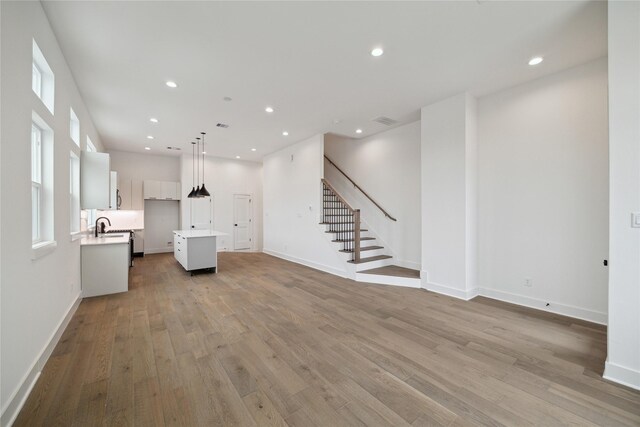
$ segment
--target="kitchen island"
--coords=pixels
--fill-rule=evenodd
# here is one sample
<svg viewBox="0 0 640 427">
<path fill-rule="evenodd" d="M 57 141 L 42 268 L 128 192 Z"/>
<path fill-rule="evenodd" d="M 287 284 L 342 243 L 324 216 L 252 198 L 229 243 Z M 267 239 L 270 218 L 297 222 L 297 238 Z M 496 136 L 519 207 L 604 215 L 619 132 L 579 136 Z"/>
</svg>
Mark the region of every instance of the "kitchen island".
<svg viewBox="0 0 640 427">
<path fill-rule="evenodd" d="M 128 291 L 128 282 L 130 249 L 129 234 L 106 234 L 99 237 L 88 236 L 81 239 L 81 284 L 83 297 L 91 297 Z"/>
<path fill-rule="evenodd" d="M 176 259 L 187 271 L 191 271 L 205 269 L 209 269 L 216 273 L 217 269 L 217 236 L 225 236 L 228 234 L 213 230 L 199 230 L 191 229 L 189 230 L 174 230 L 174 255 Z"/>
</svg>

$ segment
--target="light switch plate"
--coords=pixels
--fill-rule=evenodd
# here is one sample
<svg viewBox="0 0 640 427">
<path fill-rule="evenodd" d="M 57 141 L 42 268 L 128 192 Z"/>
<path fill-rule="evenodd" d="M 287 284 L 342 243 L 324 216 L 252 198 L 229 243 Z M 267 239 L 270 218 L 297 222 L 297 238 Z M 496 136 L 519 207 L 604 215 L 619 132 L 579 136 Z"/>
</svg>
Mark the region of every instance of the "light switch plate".
<svg viewBox="0 0 640 427">
<path fill-rule="evenodd" d="M 631 227 L 634 228 L 640 228 L 640 212 L 632 212 L 631 217 Z"/>
</svg>

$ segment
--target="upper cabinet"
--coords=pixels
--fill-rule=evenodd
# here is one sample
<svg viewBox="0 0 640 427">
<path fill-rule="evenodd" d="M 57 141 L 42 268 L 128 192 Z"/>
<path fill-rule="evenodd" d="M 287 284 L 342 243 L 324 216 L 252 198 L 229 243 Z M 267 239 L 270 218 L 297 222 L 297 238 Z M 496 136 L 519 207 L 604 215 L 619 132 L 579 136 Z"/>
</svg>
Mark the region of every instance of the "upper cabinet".
<svg viewBox="0 0 640 427">
<path fill-rule="evenodd" d="M 120 204 L 119 209 L 124 210 L 144 210 L 143 191 L 143 184 L 142 180 L 118 178 L 118 188 L 120 199 Z"/>
<path fill-rule="evenodd" d="M 144 199 L 157 200 L 180 200 L 180 183 L 178 182 L 155 181 L 145 180 L 143 185 Z"/>
<path fill-rule="evenodd" d="M 110 157 L 108 153 L 90 152 L 82 151 L 81 156 L 81 209 L 110 209 Z"/>
</svg>

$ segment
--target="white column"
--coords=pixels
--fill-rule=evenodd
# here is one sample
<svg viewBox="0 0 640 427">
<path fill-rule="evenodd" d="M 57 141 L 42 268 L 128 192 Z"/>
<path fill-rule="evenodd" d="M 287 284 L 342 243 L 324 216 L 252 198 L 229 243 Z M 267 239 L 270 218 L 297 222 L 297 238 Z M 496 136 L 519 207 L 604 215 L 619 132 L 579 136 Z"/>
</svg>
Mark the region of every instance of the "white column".
<svg viewBox="0 0 640 427">
<path fill-rule="evenodd" d="M 477 293 L 477 165 L 476 120 L 476 100 L 468 94 L 464 93 L 422 108 L 421 113 L 421 144 L 422 244 L 422 286 L 427 289 L 464 299 L 473 298 Z"/>
<path fill-rule="evenodd" d="M 608 24 L 609 42 L 608 53 L 609 75 L 609 114 L 610 184 L 609 249 L 610 253 L 609 284 L 608 355 L 604 374 L 605 378 L 640 389 L 640 228 L 631 228 L 631 212 L 640 212 L 640 2 L 610 1 L 608 5 Z"/>
</svg>

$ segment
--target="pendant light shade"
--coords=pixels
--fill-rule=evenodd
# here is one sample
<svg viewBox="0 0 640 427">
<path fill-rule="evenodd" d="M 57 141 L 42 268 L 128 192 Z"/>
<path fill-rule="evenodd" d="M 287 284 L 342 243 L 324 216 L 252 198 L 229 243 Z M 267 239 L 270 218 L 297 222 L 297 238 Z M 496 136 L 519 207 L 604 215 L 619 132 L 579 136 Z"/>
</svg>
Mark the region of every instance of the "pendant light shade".
<svg viewBox="0 0 640 427">
<path fill-rule="evenodd" d="M 202 163 L 202 185 L 200 189 L 199 195 L 202 197 L 209 197 L 210 193 L 208 191 L 205 186 L 204 179 L 204 165 L 205 161 L 204 157 L 205 149 L 205 141 L 204 143 L 205 132 L 201 132 L 202 138 L 202 150 L 203 154 Z"/>
<path fill-rule="evenodd" d="M 189 193 L 187 197 L 190 198 L 194 198 L 195 196 L 196 189 L 195 188 L 195 178 L 194 180 L 195 174 L 195 142 L 192 142 L 192 168 L 193 166 L 192 175 L 192 189 L 190 193 Z"/>
</svg>

